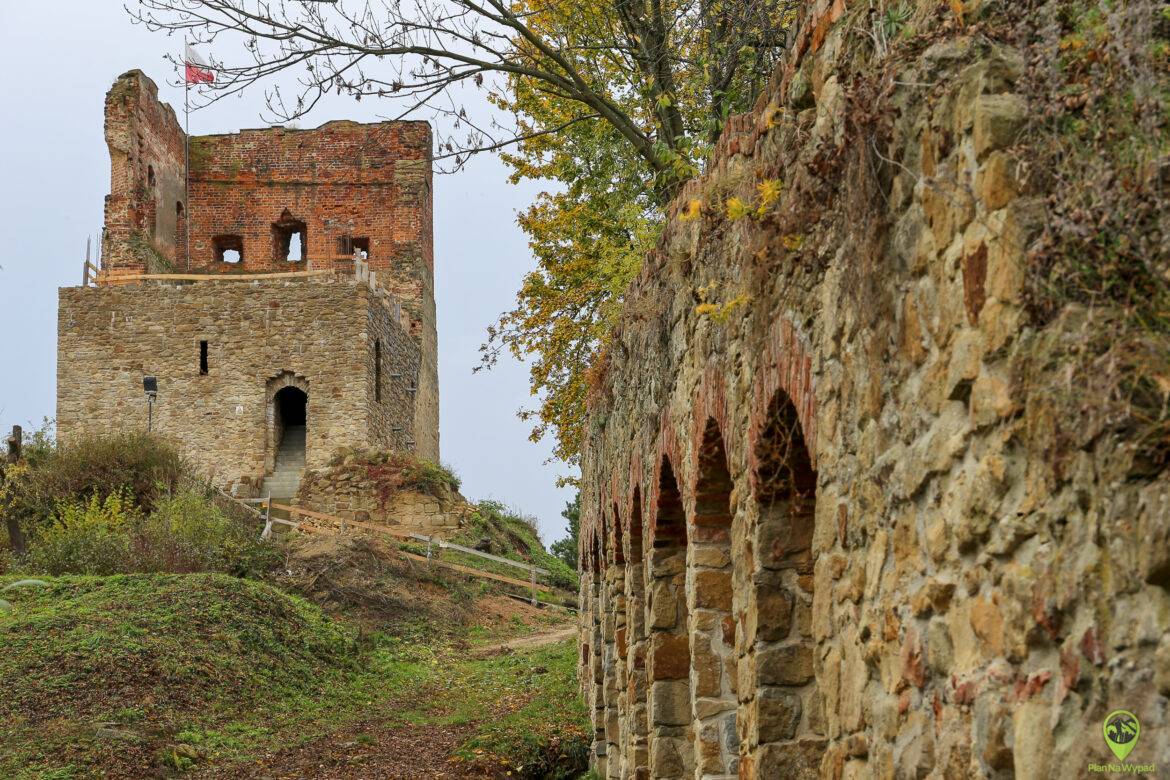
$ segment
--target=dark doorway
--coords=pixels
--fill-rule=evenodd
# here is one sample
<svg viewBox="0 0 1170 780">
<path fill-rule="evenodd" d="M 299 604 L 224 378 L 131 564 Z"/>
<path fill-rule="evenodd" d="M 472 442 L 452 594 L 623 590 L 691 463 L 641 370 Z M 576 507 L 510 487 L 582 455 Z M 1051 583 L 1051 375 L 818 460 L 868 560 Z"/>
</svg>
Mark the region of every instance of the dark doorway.
<svg viewBox="0 0 1170 780">
<path fill-rule="evenodd" d="M 305 452 L 307 412 L 307 394 L 298 388 L 291 386 L 287 386 L 278 391 L 274 396 L 275 416 L 275 428 L 277 447 L 275 466 L 278 470 L 282 466 L 288 467 L 298 464 L 303 465 Z"/>
</svg>

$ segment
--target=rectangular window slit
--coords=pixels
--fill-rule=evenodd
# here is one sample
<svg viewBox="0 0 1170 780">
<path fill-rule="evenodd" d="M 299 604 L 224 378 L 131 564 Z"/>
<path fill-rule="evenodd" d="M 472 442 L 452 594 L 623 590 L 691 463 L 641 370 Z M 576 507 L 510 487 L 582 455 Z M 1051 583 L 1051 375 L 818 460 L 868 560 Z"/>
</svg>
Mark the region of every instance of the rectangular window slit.
<svg viewBox="0 0 1170 780">
<path fill-rule="evenodd" d="M 200 340 L 199 374 L 203 375 L 208 374 L 208 341 L 204 340 Z"/>
</svg>

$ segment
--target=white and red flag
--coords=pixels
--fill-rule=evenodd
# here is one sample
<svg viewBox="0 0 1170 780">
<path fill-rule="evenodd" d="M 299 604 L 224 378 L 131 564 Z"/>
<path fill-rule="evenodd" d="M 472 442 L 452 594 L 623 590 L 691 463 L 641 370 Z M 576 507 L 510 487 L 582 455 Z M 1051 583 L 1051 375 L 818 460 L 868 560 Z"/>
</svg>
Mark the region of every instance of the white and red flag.
<svg viewBox="0 0 1170 780">
<path fill-rule="evenodd" d="M 211 68 L 193 49 L 189 44 L 185 44 L 185 51 L 184 58 L 186 83 L 207 83 L 214 82 L 215 76 Z"/>
</svg>

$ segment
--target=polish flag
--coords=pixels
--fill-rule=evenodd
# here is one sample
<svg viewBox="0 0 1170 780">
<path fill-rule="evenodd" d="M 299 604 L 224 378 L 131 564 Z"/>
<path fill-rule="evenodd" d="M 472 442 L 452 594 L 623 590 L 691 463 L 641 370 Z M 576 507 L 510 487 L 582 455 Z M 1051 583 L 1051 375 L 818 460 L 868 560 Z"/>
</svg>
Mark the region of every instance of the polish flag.
<svg viewBox="0 0 1170 780">
<path fill-rule="evenodd" d="M 184 58 L 186 83 L 207 83 L 214 82 L 215 78 L 214 73 L 211 68 L 193 49 L 189 44 L 185 44 L 185 54 Z"/>
</svg>

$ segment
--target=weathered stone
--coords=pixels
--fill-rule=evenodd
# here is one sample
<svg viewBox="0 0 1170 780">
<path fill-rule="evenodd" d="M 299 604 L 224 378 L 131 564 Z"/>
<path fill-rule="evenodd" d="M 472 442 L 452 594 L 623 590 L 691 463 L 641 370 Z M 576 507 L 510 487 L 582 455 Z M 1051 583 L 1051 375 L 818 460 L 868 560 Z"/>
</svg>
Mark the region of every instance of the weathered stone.
<svg viewBox="0 0 1170 780">
<path fill-rule="evenodd" d="M 975 101 L 974 114 L 973 135 L 976 154 L 981 158 L 988 152 L 1008 146 L 1014 143 L 1027 118 L 1027 102 L 1023 97 L 1013 94 L 982 95 Z"/>
<path fill-rule="evenodd" d="M 759 733 L 759 742 L 764 743 L 792 739 L 795 735 L 802 716 L 802 706 L 800 696 L 781 688 L 762 688 L 757 695 L 757 709 L 756 714 Z"/>
<path fill-rule="evenodd" d="M 689 724 L 691 720 L 691 700 L 689 684 L 686 680 L 657 680 L 650 683 L 649 706 L 653 724 L 657 726 L 681 726 Z"/>
<path fill-rule="evenodd" d="M 729 572 L 717 571 L 697 571 L 694 576 L 694 584 L 695 604 L 697 608 L 703 608 L 729 611 L 732 606 L 732 580 Z"/>
<path fill-rule="evenodd" d="M 812 649 L 803 643 L 762 649 L 757 652 L 760 685 L 802 685 L 813 677 Z"/>
<path fill-rule="evenodd" d="M 689 637 L 684 633 L 655 632 L 649 637 L 650 655 L 649 671 L 651 680 L 664 680 L 687 679 L 690 667 Z"/>
</svg>

